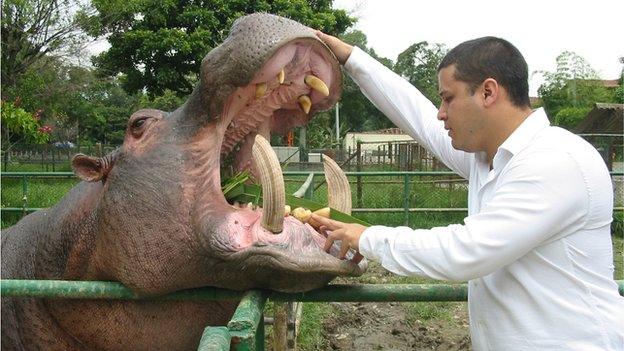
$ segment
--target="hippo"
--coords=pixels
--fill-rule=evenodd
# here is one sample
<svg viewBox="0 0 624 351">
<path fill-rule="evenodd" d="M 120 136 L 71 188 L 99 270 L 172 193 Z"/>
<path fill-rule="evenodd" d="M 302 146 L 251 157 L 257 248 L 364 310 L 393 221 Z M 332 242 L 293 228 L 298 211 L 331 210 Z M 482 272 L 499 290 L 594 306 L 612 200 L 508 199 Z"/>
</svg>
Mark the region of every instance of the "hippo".
<svg viewBox="0 0 624 351">
<path fill-rule="evenodd" d="M 338 259 L 335 248 L 328 253 L 323 250 L 324 237 L 312 228 L 283 213 L 275 215 L 284 196 L 284 184 L 279 181 L 264 183 L 263 208 L 242 207 L 228 203 L 221 190 L 221 177 L 245 169 L 255 174 L 271 174 L 280 164 L 265 164 L 253 158 L 258 137 L 270 140 L 271 133 L 284 133 L 294 127 L 304 125 L 316 112 L 330 109 L 339 98 L 342 81 L 339 63 L 313 30 L 292 20 L 269 14 L 253 14 L 237 19 L 226 40 L 206 55 L 201 64 L 199 82 L 185 103 L 172 113 L 146 108 L 129 116 L 122 147 L 100 158 L 77 154 L 72 161 L 75 173 L 81 180 L 56 206 L 33 213 L 2 232 L 2 279 L 43 279 L 119 281 L 141 296 L 152 297 L 184 289 L 209 286 L 238 290 L 261 288 L 287 292 L 305 291 L 323 286 L 337 276 L 359 276 L 365 271 L 365 263 Z M 55 299 L 2 298 L 2 350 L 196 350 L 205 326 L 227 324 L 236 306 L 236 302 L 81 300 Z M 265 155 L 270 152 L 266 147 L 258 152 Z"/>
</svg>

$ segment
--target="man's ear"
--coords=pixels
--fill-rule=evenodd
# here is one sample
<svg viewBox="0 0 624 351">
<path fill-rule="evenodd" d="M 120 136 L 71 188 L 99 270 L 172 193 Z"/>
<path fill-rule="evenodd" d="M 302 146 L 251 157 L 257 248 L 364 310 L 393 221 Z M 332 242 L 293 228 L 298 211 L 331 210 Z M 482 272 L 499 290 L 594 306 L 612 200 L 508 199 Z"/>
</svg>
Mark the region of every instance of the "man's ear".
<svg viewBox="0 0 624 351">
<path fill-rule="evenodd" d="M 89 182 L 95 182 L 100 180 L 104 178 L 106 174 L 102 166 L 100 159 L 82 154 L 78 154 L 73 157 L 72 162 L 72 167 L 75 173 L 81 180 Z"/>
<path fill-rule="evenodd" d="M 498 100 L 500 92 L 500 87 L 495 79 L 491 78 L 487 78 L 482 85 L 482 90 L 484 106 L 489 107 L 491 106 Z"/>
</svg>

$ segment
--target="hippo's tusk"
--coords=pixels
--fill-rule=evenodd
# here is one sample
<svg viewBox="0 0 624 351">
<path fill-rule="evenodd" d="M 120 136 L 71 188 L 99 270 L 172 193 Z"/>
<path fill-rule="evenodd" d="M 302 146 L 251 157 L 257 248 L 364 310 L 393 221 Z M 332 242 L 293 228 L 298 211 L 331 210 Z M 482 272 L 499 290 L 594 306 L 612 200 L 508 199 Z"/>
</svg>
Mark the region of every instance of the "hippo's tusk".
<svg viewBox="0 0 624 351">
<path fill-rule="evenodd" d="M 259 83 L 256 85 L 255 96 L 257 98 L 263 97 L 266 92 L 267 88 L 267 83 Z"/>
<path fill-rule="evenodd" d="M 299 105 L 303 111 L 307 114 L 308 114 L 311 108 L 312 103 L 310 97 L 306 95 L 302 95 L 298 97 L 298 99 Z"/>
<path fill-rule="evenodd" d="M 262 227 L 274 233 L 280 233 L 283 229 L 283 225 L 285 205 L 285 192 L 282 172 L 279 161 L 270 144 L 265 138 L 260 135 L 256 135 L 254 144 L 252 148 L 252 154 L 255 166 L 259 173 L 259 177 L 262 185 L 263 198 L 262 219 L 261 223 Z"/>
<path fill-rule="evenodd" d="M 277 77 L 280 84 L 283 84 L 285 77 L 285 72 L 283 68 L 282 68 L 278 74 L 278 76 Z"/>
<path fill-rule="evenodd" d="M 316 91 L 324 95 L 325 96 L 329 96 L 329 90 L 326 84 L 319 78 L 313 75 L 307 75 L 304 80 L 307 85 Z"/>
<path fill-rule="evenodd" d="M 329 207 L 350 215 L 352 210 L 352 202 L 350 185 L 345 174 L 336 162 L 326 155 L 322 155 L 324 164 L 324 169 L 325 177 L 328 187 L 328 201 Z"/>
</svg>

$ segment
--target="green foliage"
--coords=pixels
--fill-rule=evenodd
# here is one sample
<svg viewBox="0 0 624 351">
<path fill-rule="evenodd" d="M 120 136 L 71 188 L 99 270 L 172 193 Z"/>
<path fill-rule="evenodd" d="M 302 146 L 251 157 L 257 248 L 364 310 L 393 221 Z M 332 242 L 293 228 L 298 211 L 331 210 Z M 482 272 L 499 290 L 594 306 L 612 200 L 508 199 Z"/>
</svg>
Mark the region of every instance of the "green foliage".
<svg viewBox="0 0 624 351">
<path fill-rule="evenodd" d="M 342 33 L 355 21 L 342 10 L 331 9 L 331 1 L 241 1 L 196 1 L 174 0 L 165 1 L 145 0 L 128 0 L 122 1 L 94 0 L 93 5 L 99 13 L 89 18 L 89 23 L 84 27 L 93 35 L 107 35 L 111 48 L 94 59 L 94 63 L 104 75 L 113 76 L 121 73 L 125 76 L 123 86 L 126 91 L 133 93 L 145 89 L 151 97 L 162 95 L 169 89 L 181 97 L 189 94 L 195 85 L 203 56 L 223 41 L 234 21 L 241 16 L 255 12 L 267 12 L 289 17 L 309 26 L 331 33 Z"/>
<path fill-rule="evenodd" d="M 561 127 L 568 129 L 572 129 L 591 111 L 592 107 L 564 107 L 559 110 L 555 116 L 554 120 L 554 124 Z"/>
<path fill-rule="evenodd" d="M 85 33 L 79 30 L 87 9 L 80 0 L 4 0 L 2 4 L 1 38 L 2 46 L 1 78 L 4 87 L 13 87 L 19 82 L 25 72 L 32 66 L 49 56 L 66 56 L 78 49 L 80 45 L 86 41 Z"/>
<path fill-rule="evenodd" d="M 419 89 L 434 105 L 439 106 L 440 100 L 438 89 L 437 68 L 448 51 L 443 44 L 429 44 L 426 40 L 412 45 L 400 54 L 394 67 L 394 71 L 407 79 L 413 85 Z"/>
<path fill-rule="evenodd" d="M 341 127 L 341 131 L 356 131 L 375 130 L 394 127 L 393 125 L 362 93 L 356 83 L 347 74 L 343 73 L 343 88 L 342 97 L 340 101 L 340 117 L 345 126 Z M 391 68 L 393 64 L 391 60 L 378 56 L 372 49 L 367 47 L 367 39 L 364 33 L 356 29 L 345 34 L 341 39 L 350 44 L 357 46 L 368 53 L 387 67 Z"/>
<path fill-rule="evenodd" d="M 579 119 L 575 117 L 575 113 L 578 113 L 583 108 L 592 108 L 596 102 L 612 102 L 614 98 L 612 93 L 604 87 L 599 79 L 597 74 L 585 60 L 580 56 L 572 52 L 567 51 L 560 54 L 557 58 L 557 67 L 555 72 L 542 71 L 546 82 L 539 87 L 538 93 L 549 116 L 556 119 L 561 110 L 572 108 L 577 110 L 568 110 L 561 113 L 560 119 L 566 128 L 572 128 Z"/>
<path fill-rule="evenodd" d="M 45 122 L 54 126 L 54 131 L 51 137 L 52 141 L 97 142 L 108 144 L 118 144 L 122 142 L 126 123 L 129 116 L 137 107 L 138 97 L 129 95 L 122 89 L 120 79 L 97 77 L 93 69 L 66 64 L 60 60 L 52 58 L 47 58 L 30 67 L 17 84 L 4 90 L 5 96 L 11 98 L 19 97 L 25 109 L 30 110 L 41 110 L 41 117 Z"/>
<path fill-rule="evenodd" d="M 615 103 L 619 103 L 624 104 L 624 71 L 623 73 L 618 81 L 618 85 L 614 92 L 613 102 Z"/>
<path fill-rule="evenodd" d="M 8 152 L 14 144 L 21 142 L 40 144 L 46 143 L 49 139 L 48 128 L 41 127 L 38 118 L 38 114 L 32 114 L 23 109 L 12 102 L 7 102 L 3 100 L 1 103 L 1 109 L 0 116 L 2 127 L 2 148 L 3 152 Z"/>
<path fill-rule="evenodd" d="M 162 95 L 151 98 L 147 95 L 141 96 L 139 100 L 139 106 L 142 108 L 151 108 L 158 109 L 164 111 L 174 111 L 184 103 L 185 99 L 180 97 L 174 92 L 172 90 L 166 89 Z"/>
</svg>

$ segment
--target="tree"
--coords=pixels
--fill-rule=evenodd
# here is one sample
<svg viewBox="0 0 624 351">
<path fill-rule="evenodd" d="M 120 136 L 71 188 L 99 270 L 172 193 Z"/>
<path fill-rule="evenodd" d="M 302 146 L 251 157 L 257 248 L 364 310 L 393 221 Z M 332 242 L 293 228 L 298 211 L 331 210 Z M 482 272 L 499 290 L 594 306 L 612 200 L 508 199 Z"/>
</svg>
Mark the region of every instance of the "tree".
<svg viewBox="0 0 624 351">
<path fill-rule="evenodd" d="M 341 127 L 341 130 L 350 130 L 355 131 L 374 130 L 393 127 L 393 125 L 362 93 L 360 89 L 357 85 L 347 74 L 343 74 L 343 91 L 340 103 L 340 112 L 341 118 L 345 123 L 345 128 Z M 387 58 L 379 57 L 373 49 L 367 46 L 367 39 L 364 33 L 358 30 L 353 30 L 340 37 L 342 40 L 358 47 L 389 68 L 392 68 L 393 62 Z"/>
<path fill-rule="evenodd" d="M 98 13 L 90 18 L 88 29 L 92 35 L 106 35 L 111 47 L 96 58 L 93 63 L 106 75 L 113 76 L 120 73 L 124 75 L 123 88 L 131 94 L 145 89 L 151 97 L 160 96 L 168 89 L 180 96 L 188 95 L 194 87 L 203 57 L 226 38 L 229 28 L 238 17 L 255 12 L 267 12 L 289 17 L 312 27 L 334 34 L 343 32 L 355 21 L 342 10 L 331 9 L 331 1 L 306 1 L 302 0 L 290 1 L 283 0 L 277 1 L 183 0 L 160 1 L 152 0 L 93 0 L 93 5 Z"/>
<path fill-rule="evenodd" d="M 1 76 L 3 87 L 14 87 L 29 68 L 49 56 L 67 56 L 76 46 L 85 42 L 87 38 L 80 28 L 80 24 L 85 17 L 86 7 L 77 1 L 67 0 L 5 0 L 2 4 L 1 42 L 2 46 L 1 61 Z M 3 88 L 3 97 L 5 97 Z"/>
<path fill-rule="evenodd" d="M 545 77 L 545 83 L 539 87 L 538 93 L 549 116 L 554 123 L 567 128 L 573 128 L 583 118 L 596 102 L 610 102 L 614 99 L 613 94 L 604 87 L 595 70 L 587 63 L 585 59 L 573 52 L 565 51 L 556 58 L 556 68 L 555 72 L 539 71 Z"/>
<path fill-rule="evenodd" d="M 1 106 L 0 119 L 2 127 L 2 147 L 3 157 L 5 165 L 5 169 L 8 162 L 8 157 L 9 153 L 14 146 L 20 143 L 42 144 L 49 140 L 49 135 L 52 131 L 51 127 L 47 125 L 43 126 L 40 123 L 40 115 L 41 111 L 38 111 L 33 114 L 28 112 L 19 106 L 20 102 L 19 99 L 13 102 L 1 101 Z"/>
<path fill-rule="evenodd" d="M 128 118 L 133 111 L 139 107 L 137 95 L 129 95 L 122 89 L 120 80 L 116 77 L 98 77 L 95 73 L 93 68 L 84 67 L 68 64 L 57 58 L 48 57 L 40 62 L 30 67 L 16 86 L 8 89 L 7 95 L 19 97 L 23 108 L 28 111 L 40 111 L 39 117 L 44 121 L 54 127 L 51 137 L 51 141 L 97 142 L 118 144 L 122 142 L 126 123 Z"/>
<path fill-rule="evenodd" d="M 440 100 L 438 89 L 437 68 L 448 51 L 443 44 L 430 44 L 425 41 L 413 44 L 409 47 L 398 56 L 396 64 L 394 66 L 394 71 L 404 77 L 431 101 L 434 105 L 439 106 Z"/>
</svg>

